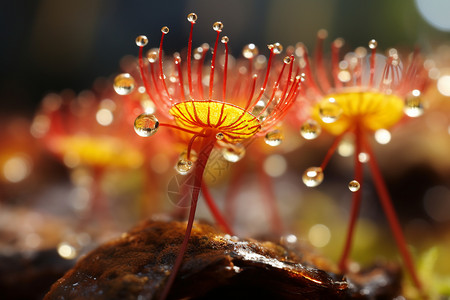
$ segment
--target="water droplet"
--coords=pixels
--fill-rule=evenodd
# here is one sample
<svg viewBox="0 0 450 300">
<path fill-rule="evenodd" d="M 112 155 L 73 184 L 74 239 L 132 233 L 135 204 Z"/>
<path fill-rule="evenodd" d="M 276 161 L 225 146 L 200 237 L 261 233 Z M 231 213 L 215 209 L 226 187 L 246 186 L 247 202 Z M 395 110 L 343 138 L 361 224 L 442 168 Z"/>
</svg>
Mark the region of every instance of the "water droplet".
<svg viewBox="0 0 450 300">
<path fill-rule="evenodd" d="M 352 75 L 351 75 L 350 71 L 346 70 L 342 70 L 338 72 L 338 78 L 340 81 L 345 83 L 350 81 L 352 79 Z"/>
<path fill-rule="evenodd" d="M 301 132 L 302 137 L 308 140 L 312 140 L 316 138 L 320 135 L 321 131 L 321 127 L 320 126 L 316 121 L 312 120 L 307 120 L 301 127 L 300 134 Z"/>
<path fill-rule="evenodd" d="M 332 123 L 334 122 L 339 118 L 343 111 L 339 104 L 336 102 L 334 98 L 330 98 L 321 102 L 319 105 L 319 115 L 323 122 L 328 123 Z"/>
<path fill-rule="evenodd" d="M 222 154 L 225 160 L 235 163 L 242 159 L 245 155 L 246 151 L 244 146 L 241 144 L 229 144 L 222 148 Z"/>
<path fill-rule="evenodd" d="M 70 260 L 75 258 L 78 254 L 77 249 L 73 246 L 70 244 L 66 242 L 61 242 L 57 247 L 57 251 L 60 256 L 65 259 Z"/>
<path fill-rule="evenodd" d="M 170 33 L 169 32 L 169 28 L 166 26 L 165 26 L 161 28 L 161 32 L 164 34 Z"/>
<path fill-rule="evenodd" d="M 134 89 L 136 85 L 136 83 L 134 79 L 130 74 L 126 73 L 123 73 L 116 76 L 113 83 L 114 90 L 115 90 L 117 94 L 122 95 L 127 95 L 131 93 Z"/>
<path fill-rule="evenodd" d="M 390 142 L 391 138 L 391 134 L 388 130 L 384 129 L 377 129 L 379 130 L 375 131 L 375 140 L 380 144 L 386 144 Z"/>
<path fill-rule="evenodd" d="M 139 35 L 136 39 L 136 44 L 137 46 L 142 47 L 146 46 L 148 42 L 148 38 L 144 35 Z"/>
<path fill-rule="evenodd" d="M 286 56 L 283 60 L 284 63 L 286 64 L 290 64 L 292 62 L 292 58 L 290 56 Z"/>
<path fill-rule="evenodd" d="M 194 13 L 190 13 L 189 15 L 188 13 L 187 20 L 190 21 L 188 22 L 195 23 L 197 19 L 197 15 Z"/>
<path fill-rule="evenodd" d="M 229 42 L 229 40 L 228 36 L 224 36 L 223 38 L 222 36 L 221 42 L 225 44 Z"/>
<path fill-rule="evenodd" d="M 359 190 L 360 188 L 360 183 L 358 181 L 354 180 L 353 180 L 349 182 L 348 187 L 351 192 L 355 192 Z"/>
<path fill-rule="evenodd" d="M 358 154 L 358 160 L 362 163 L 367 163 L 369 161 L 370 157 L 368 154 L 369 153 L 362 152 Z"/>
<path fill-rule="evenodd" d="M 213 25 L 213 30 L 218 31 L 216 32 L 221 32 L 223 28 L 223 24 L 220 22 L 215 22 Z"/>
<path fill-rule="evenodd" d="M 263 122 L 269 115 L 269 110 L 267 109 L 263 112 L 266 106 L 266 103 L 263 101 L 265 100 L 259 100 L 256 104 L 252 111 L 252 113 L 254 116 L 258 116 L 258 120 L 261 122 Z"/>
<path fill-rule="evenodd" d="M 339 144 L 338 148 L 337 150 L 338 154 L 344 157 L 348 157 L 354 154 L 354 149 L 355 148 L 353 142 L 347 138 L 344 138 Z"/>
<path fill-rule="evenodd" d="M 147 58 L 150 63 L 155 63 L 158 57 L 158 51 L 159 53 L 158 49 L 150 49 L 147 53 Z"/>
<path fill-rule="evenodd" d="M 174 53 L 174 60 L 175 64 L 180 64 L 181 62 L 181 58 L 179 54 L 180 53 L 176 53 L 175 55 Z"/>
<path fill-rule="evenodd" d="M 324 177 L 322 168 L 318 167 L 309 167 L 304 173 L 302 177 L 302 179 L 305 185 L 309 187 L 315 187 L 321 184 L 323 180 Z"/>
<path fill-rule="evenodd" d="M 222 132 L 218 132 L 216 135 L 216 139 L 218 140 L 222 140 L 224 138 L 224 134 Z"/>
<path fill-rule="evenodd" d="M 193 162 L 187 159 L 180 159 L 177 163 L 175 168 L 177 172 L 181 175 L 185 175 L 189 173 L 189 172 L 192 168 L 194 164 Z"/>
<path fill-rule="evenodd" d="M 255 45 L 255 44 L 252 43 L 245 45 L 242 51 L 242 55 L 246 58 L 248 59 L 252 59 L 253 58 L 259 54 L 259 50 L 258 49 Z"/>
<path fill-rule="evenodd" d="M 280 244 L 288 246 L 296 244 L 298 240 L 297 236 L 293 234 L 289 234 L 282 236 L 280 239 Z"/>
<path fill-rule="evenodd" d="M 158 129 L 159 125 L 159 122 L 155 116 L 151 114 L 143 113 L 136 118 L 134 124 L 134 129 L 137 134 L 142 137 L 149 137 L 156 133 Z"/>
<path fill-rule="evenodd" d="M 284 137 L 281 131 L 277 129 L 274 130 L 269 132 L 268 132 L 265 137 L 265 142 L 267 145 L 275 147 L 275 146 L 279 146 L 282 142 L 284 138 Z"/>
<path fill-rule="evenodd" d="M 368 45 L 370 49 L 376 49 L 378 44 L 376 40 L 374 39 L 373 39 L 369 41 Z"/>
<path fill-rule="evenodd" d="M 279 54 L 283 51 L 283 47 L 280 43 L 276 42 L 278 43 L 273 44 L 272 50 L 274 54 Z"/>
<path fill-rule="evenodd" d="M 96 114 L 96 120 L 99 124 L 103 126 L 107 126 L 111 125 L 114 119 L 114 117 L 113 113 L 110 109 L 104 108 L 102 108 L 98 110 Z"/>
<path fill-rule="evenodd" d="M 413 90 L 411 94 L 405 99 L 405 103 L 404 110 L 405 114 L 410 117 L 417 117 L 421 116 L 424 112 L 423 100 L 422 100 L 420 91 L 418 90 Z"/>
</svg>

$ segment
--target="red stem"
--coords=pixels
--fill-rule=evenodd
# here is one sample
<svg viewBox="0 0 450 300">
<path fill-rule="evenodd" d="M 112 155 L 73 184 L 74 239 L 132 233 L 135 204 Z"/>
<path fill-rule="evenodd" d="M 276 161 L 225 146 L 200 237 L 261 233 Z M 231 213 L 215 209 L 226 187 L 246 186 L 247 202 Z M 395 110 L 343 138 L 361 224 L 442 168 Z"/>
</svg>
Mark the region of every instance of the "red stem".
<svg viewBox="0 0 450 300">
<path fill-rule="evenodd" d="M 222 228 L 225 232 L 231 235 L 235 235 L 234 234 L 231 228 L 219 210 L 215 203 L 214 199 L 213 199 L 208 187 L 206 185 L 204 181 L 201 188 L 201 190 L 209 209 L 213 215 L 216 221 Z"/>
<path fill-rule="evenodd" d="M 359 213 L 361 201 L 363 175 L 363 171 L 362 164 L 357 156 L 362 152 L 362 133 L 359 126 L 355 129 L 355 147 L 355 162 L 354 179 L 360 183 L 360 189 L 353 193 L 351 210 L 349 223 L 344 249 L 339 262 L 339 267 L 342 273 L 347 273 L 347 268 L 348 258 L 350 254 L 354 233 L 357 218 Z"/>
<path fill-rule="evenodd" d="M 379 198 L 395 239 L 396 243 L 406 267 L 417 289 L 423 294 L 423 288 L 415 269 L 414 263 L 410 253 L 398 219 L 385 183 L 372 150 L 370 146 L 366 140 L 363 139 L 364 147 L 369 155 L 369 165 Z"/>
<path fill-rule="evenodd" d="M 346 132 L 344 132 L 336 138 L 331 146 L 327 152 L 327 153 L 320 167 L 322 170 L 323 171 L 324 171 L 331 157 L 334 153 L 339 144 L 342 139 L 342 138 Z"/>
<path fill-rule="evenodd" d="M 184 238 L 170 275 L 166 283 L 159 299 L 162 300 L 166 299 L 177 275 L 183 261 L 184 254 L 185 254 L 191 233 L 194 221 L 197 204 L 199 195 L 202 185 L 203 175 L 205 168 L 207 162 L 216 140 L 214 135 L 203 140 L 200 153 L 195 165 L 194 176 L 194 182 L 192 194 L 191 204 L 189 214 L 188 221 Z"/>
</svg>

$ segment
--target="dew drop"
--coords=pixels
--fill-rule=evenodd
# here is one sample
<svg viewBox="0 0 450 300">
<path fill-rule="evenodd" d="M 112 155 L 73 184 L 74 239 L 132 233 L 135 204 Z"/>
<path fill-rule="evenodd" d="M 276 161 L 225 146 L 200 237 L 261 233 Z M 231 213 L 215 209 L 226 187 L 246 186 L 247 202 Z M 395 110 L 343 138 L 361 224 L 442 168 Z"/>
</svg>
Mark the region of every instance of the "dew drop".
<svg viewBox="0 0 450 300">
<path fill-rule="evenodd" d="M 248 59 L 252 59 L 253 58 L 259 54 L 259 50 L 258 49 L 255 45 L 255 44 L 252 43 L 245 45 L 242 51 L 243 56 Z"/>
<path fill-rule="evenodd" d="M 268 110 L 262 111 L 265 109 L 266 105 L 267 104 L 263 101 L 265 100 L 259 100 L 256 104 L 252 111 L 252 114 L 255 116 L 259 116 L 258 118 L 260 122 L 263 122 L 265 119 L 269 114 Z"/>
<path fill-rule="evenodd" d="M 185 175 L 189 173 L 193 166 L 194 165 L 193 162 L 187 159 L 180 159 L 177 163 L 175 168 L 177 172 L 181 175 Z"/>
<path fill-rule="evenodd" d="M 147 58 L 150 63 L 155 63 L 158 57 L 158 50 L 156 49 L 150 49 L 147 53 Z"/>
<path fill-rule="evenodd" d="M 360 183 L 358 181 L 354 180 L 353 180 L 349 182 L 348 187 L 351 192 L 355 192 L 359 190 L 360 188 Z"/>
<path fill-rule="evenodd" d="M 65 259 L 69 260 L 73 259 L 77 257 L 78 253 L 76 248 L 70 244 L 66 242 L 61 242 L 57 247 L 57 251 L 60 256 Z"/>
<path fill-rule="evenodd" d="M 307 139 L 308 140 L 312 140 L 316 138 L 320 135 L 321 131 L 321 128 L 319 124 L 315 121 L 310 119 L 311 120 L 307 120 L 301 127 L 300 132 L 303 138 Z"/>
<path fill-rule="evenodd" d="M 279 146 L 282 142 L 284 138 L 284 137 L 281 131 L 277 129 L 274 130 L 269 132 L 265 135 L 265 142 L 267 145 L 275 147 L 275 146 Z"/>
<path fill-rule="evenodd" d="M 358 160 L 362 163 L 366 163 L 368 162 L 370 158 L 369 154 L 364 152 L 360 152 L 358 155 Z"/>
<path fill-rule="evenodd" d="M 378 44 L 376 40 L 374 39 L 373 39 L 369 41 L 368 45 L 370 49 L 376 49 Z"/>
<path fill-rule="evenodd" d="M 139 35 L 136 39 L 136 44 L 137 46 L 142 47 L 146 46 L 148 42 L 148 38 L 144 35 Z"/>
<path fill-rule="evenodd" d="M 283 51 L 283 47 L 280 43 L 276 42 L 278 43 L 273 44 L 272 50 L 274 54 L 279 54 Z"/>
<path fill-rule="evenodd" d="M 351 71 L 346 70 L 342 70 L 338 72 L 338 78 L 341 82 L 345 83 L 349 82 L 352 78 L 352 76 L 350 72 Z"/>
<path fill-rule="evenodd" d="M 292 246 L 296 244 L 298 240 L 297 236 L 293 234 L 287 234 L 289 235 L 285 235 L 280 238 L 280 244 L 288 246 Z"/>
<path fill-rule="evenodd" d="M 410 117 L 417 117 L 421 116 L 424 112 L 423 100 L 422 100 L 420 91 L 418 90 L 413 90 L 411 94 L 405 99 L 405 103 L 404 110 L 405 114 Z"/>
<path fill-rule="evenodd" d="M 215 22 L 213 25 L 213 30 L 215 30 L 217 32 L 221 32 L 223 28 L 223 24 L 220 22 Z"/>
<path fill-rule="evenodd" d="M 192 23 L 195 23 L 197 19 L 197 15 L 194 13 L 189 13 L 187 17 L 187 20 Z"/>
<path fill-rule="evenodd" d="M 375 131 L 375 140 L 380 144 L 386 144 L 390 142 L 391 138 L 391 134 L 388 130 L 384 129 L 377 129 L 379 130 Z"/>
<path fill-rule="evenodd" d="M 340 105 L 336 102 L 334 98 L 330 98 L 321 102 L 319 105 L 319 113 L 320 117 L 324 123 L 332 123 L 336 121 L 339 118 L 343 111 Z"/>
<path fill-rule="evenodd" d="M 123 73 L 116 76 L 113 83 L 114 90 L 115 90 L 117 94 L 122 95 L 127 95 L 131 93 L 134 89 L 136 85 L 135 79 L 129 74 L 127 73 Z"/>
<path fill-rule="evenodd" d="M 237 162 L 242 159 L 245 155 L 246 151 L 244 146 L 241 144 L 229 144 L 222 148 L 222 155 L 224 159 L 228 161 L 233 163 Z"/>
<path fill-rule="evenodd" d="M 151 114 L 143 113 L 136 118 L 134 124 L 134 129 L 137 134 L 142 137 L 149 137 L 156 133 L 158 129 L 159 125 L 159 121 L 158 120 L 155 116 Z"/>
<path fill-rule="evenodd" d="M 169 32 L 169 28 L 166 26 L 165 26 L 161 28 L 161 32 L 164 34 L 170 33 Z"/>
<path fill-rule="evenodd" d="M 290 64 L 292 62 L 292 58 L 290 56 L 286 56 L 283 60 L 284 63 L 286 64 Z"/>
<path fill-rule="evenodd" d="M 324 177 L 322 168 L 318 167 L 309 167 L 303 174 L 302 179 L 305 185 L 309 187 L 315 187 L 321 184 L 323 180 Z"/>
<path fill-rule="evenodd" d="M 224 134 L 222 132 L 218 132 L 216 135 L 216 139 L 218 140 L 222 140 L 224 138 Z"/>
<path fill-rule="evenodd" d="M 225 44 L 229 42 L 229 40 L 228 36 L 223 36 L 221 40 L 222 43 Z"/>
</svg>

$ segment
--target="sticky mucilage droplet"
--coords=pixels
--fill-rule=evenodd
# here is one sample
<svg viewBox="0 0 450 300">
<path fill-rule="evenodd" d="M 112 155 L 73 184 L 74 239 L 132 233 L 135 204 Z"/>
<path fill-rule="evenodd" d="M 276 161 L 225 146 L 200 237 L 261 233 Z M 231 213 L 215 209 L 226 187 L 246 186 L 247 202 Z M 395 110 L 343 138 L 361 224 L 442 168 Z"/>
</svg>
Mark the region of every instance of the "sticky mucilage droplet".
<svg viewBox="0 0 450 300">
<path fill-rule="evenodd" d="M 279 146 L 282 142 L 284 138 L 284 137 L 281 131 L 277 129 L 274 130 L 269 132 L 268 132 L 265 137 L 265 143 L 270 146 L 274 147 Z"/>
<path fill-rule="evenodd" d="M 131 93 L 135 88 L 136 84 L 135 79 L 128 73 L 123 73 L 116 76 L 113 83 L 114 90 L 115 90 L 117 94 L 122 95 L 127 95 Z"/>
<path fill-rule="evenodd" d="M 146 113 L 143 113 L 136 118 L 134 124 L 134 129 L 137 134 L 142 137 L 149 137 L 156 133 L 159 127 L 159 121 L 154 115 Z"/>
<path fill-rule="evenodd" d="M 302 180 L 306 186 L 311 187 L 315 187 L 321 184 L 324 178 L 323 172 L 322 168 L 318 167 L 309 167 L 304 173 L 302 177 Z"/>
<path fill-rule="evenodd" d="M 321 131 L 321 128 L 319 124 L 315 121 L 311 119 L 309 120 L 307 120 L 301 127 L 300 132 L 303 138 L 305 138 L 307 140 L 312 140 L 316 138 L 320 135 Z"/>
</svg>

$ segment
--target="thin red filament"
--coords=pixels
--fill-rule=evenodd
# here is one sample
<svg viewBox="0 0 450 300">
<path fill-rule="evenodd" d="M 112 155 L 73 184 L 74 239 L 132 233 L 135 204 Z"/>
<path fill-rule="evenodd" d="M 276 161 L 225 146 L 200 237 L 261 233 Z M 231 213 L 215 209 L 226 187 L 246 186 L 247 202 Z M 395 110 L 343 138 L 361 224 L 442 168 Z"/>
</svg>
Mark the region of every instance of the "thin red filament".
<svg viewBox="0 0 450 300">
<path fill-rule="evenodd" d="M 337 148 L 344 135 L 347 132 L 345 132 L 336 137 L 336 138 L 331 146 L 327 152 L 327 153 L 321 165 L 320 166 L 323 172 L 324 171 L 332 155 L 333 155 Z"/>
<path fill-rule="evenodd" d="M 188 85 L 189 83 L 189 95 L 191 99 L 193 95 L 192 73 L 191 70 L 191 65 L 192 47 L 192 43 L 193 29 L 195 22 L 192 21 L 191 23 L 190 32 L 188 43 L 187 63 Z"/>
<path fill-rule="evenodd" d="M 323 54 L 323 43 L 326 36 L 326 31 L 324 31 L 320 30 L 317 36 L 317 45 L 315 51 L 315 59 L 317 74 L 319 81 L 320 87 L 321 85 L 322 90 L 326 92 L 330 90 L 331 86 L 326 73 L 327 73 L 324 65 Z"/>
<path fill-rule="evenodd" d="M 167 88 L 165 80 L 165 76 L 163 72 L 163 65 L 162 61 L 163 51 L 163 43 L 164 37 L 166 33 L 162 32 L 162 34 L 159 49 L 159 63 L 160 75 L 160 79 L 163 85 L 164 89 L 167 94 L 167 98 L 168 97 L 171 102 L 172 100 L 172 98 Z"/>
<path fill-rule="evenodd" d="M 176 57 L 175 60 L 175 64 L 177 68 L 178 76 L 179 80 L 180 93 L 181 101 L 185 101 L 184 87 L 183 78 L 181 67 L 181 61 L 180 57 Z"/>
<path fill-rule="evenodd" d="M 139 68 L 142 79 L 146 90 L 146 92 L 150 99 L 154 102 L 154 100 L 151 93 L 150 92 L 150 86 L 145 73 L 144 69 L 143 50 L 143 46 L 140 46 L 139 49 Z"/>
<path fill-rule="evenodd" d="M 249 111 L 253 110 L 253 109 L 256 105 L 263 95 L 266 89 L 269 75 L 274 54 L 274 51 L 272 47 L 270 50 L 270 53 L 268 61 L 267 69 L 263 85 L 261 88 L 260 92 L 256 99 L 255 103 L 250 107 Z"/>
<path fill-rule="evenodd" d="M 225 219 L 216 205 L 205 182 L 203 182 L 201 189 L 203 195 L 207 204 L 215 219 L 218 223 L 219 225 L 227 234 L 234 235 L 234 234 L 231 228 Z"/>
<path fill-rule="evenodd" d="M 227 80 L 228 62 L 228 57 L 229 51 L 228 46 L 228 42 L 225 42 L 225 55 L 223 79 L 223 99 L 225 102 L 226 98 L 226 94 Z"/>
<path fill-rule="evenodd" d="M 375 73 L 376 51 L 376 46 L 375 46 L 371 49 L 370 66 L 370 74 L 369 87 L 372 87 L 373 85 L 374 77 Z"/>
<path fill-rule="evenodd" d="M 354 174 L 354 178 L 360 185 L 360 189 L 352 194 L 352 201 L 349 224 L 348 226 L 346 240 L 345 239 L 344 249 L 342 254 L 338 265 L 340 269 L 343 273 L 347 272 L 348 258 L 350 254 L 356 223 L 360 208 L 362 192 L 363 180 L 363 167 L 361 162 L 359 159 L 359 155 L 362 151 L 362 132 L 359 126 L 355 129 L 355 150 L 354 161 L 355 167 Z"/>
<path fill-rule="evenodd" d="M 209 92 L 209 100 L 211 100 L 212 99 L 213 89 L 214 78 L 215 64 L 216 57 L 218 44 L 220 33 L 222 31 L 218 30 L 217 29 L 217 34 L 215 43 L 213 51 L 213 55 L 210 68 L 210 73 Z"/>
<path fill-rule="evenodd" d="M 335 87 L 337 88 L 341 88 L 343 83 L 339 80 L 338 76 L 339 72 L 339 51 L 341 47 L 340 46 L 338 41 L 334 41 L 331 46 L 331 55 L 332 73 Z"/>
<path fill-rule="evenodd" d="M 365 139 L 363 139 L 363 144 L 370 158 L 368 162 L 378 195 L 379 195 L 382 206 L 394 236 L 396 242 L 406 267 L 415 285 L 420 292 L 423 293 L 423 288 L 420 280 L 416 272 L 413 260 L 407 246 L 407 244 L 390 197 L 386 185 L 382 176 L 371 147 Z"/>
<path fill-rule="evenodd" d="M 245 109 L 245 111 L 249 111 L 249 107 L 252 101 L 254 94 L 256 86 L 257 77 L 256 73 L 252 78 L 252 81 L 250 93 L 249 95 Z"/>
</svg>

